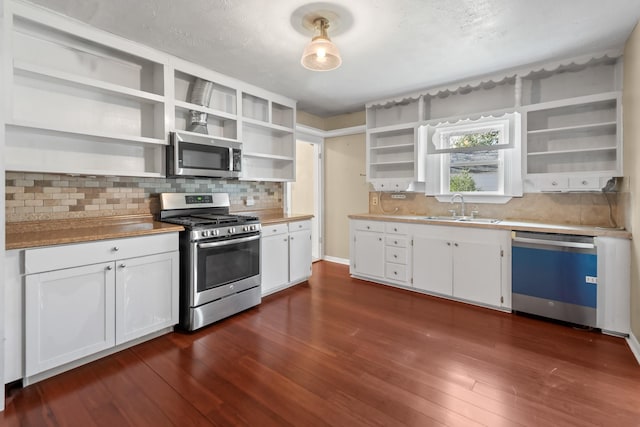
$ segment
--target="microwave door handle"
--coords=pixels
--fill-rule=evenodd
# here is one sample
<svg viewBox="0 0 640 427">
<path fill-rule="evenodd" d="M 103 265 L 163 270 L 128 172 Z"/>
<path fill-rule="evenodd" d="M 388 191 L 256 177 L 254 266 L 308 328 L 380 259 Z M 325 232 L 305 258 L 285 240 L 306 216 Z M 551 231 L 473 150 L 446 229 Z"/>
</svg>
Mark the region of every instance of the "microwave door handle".
<svg viewBox="0 0 640 427">
<path fill-rule="evenodd" d="M 228 154 L 229 160 L 228 171 L 232 172 L 233 170 L 234 165 L 233 162 L 233 149 L 232 147 L 228 147 Z"/>
<path fill-rule="evenodd" d="M 205 243 L 200 243 L 197 245 L 199 249 L 205 249 L 209 248 L 225 246 L 230 245 L 252 241 L 260 239 L 260 235 L 259 235 L 235 239 L 221 241 L 217 242 Z"/>
</svg>

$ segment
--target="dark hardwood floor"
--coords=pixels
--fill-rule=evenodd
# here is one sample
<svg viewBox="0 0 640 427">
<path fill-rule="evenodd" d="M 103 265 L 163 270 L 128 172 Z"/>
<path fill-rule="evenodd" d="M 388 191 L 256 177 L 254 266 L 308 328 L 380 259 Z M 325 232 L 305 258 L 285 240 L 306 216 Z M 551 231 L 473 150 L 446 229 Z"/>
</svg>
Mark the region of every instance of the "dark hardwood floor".
<svg viewBox="0 0 640 427">
<path fill-rule="evenodd" d="M 265 298 L 261 305 L 192 334 L 172 333 L 34 385 L 10 392 L 5 413 L 0 414 L 1 426 L 287 426 L 346 426 L 515 425 L 538 426 L 640 426 L 640 367 L 623 339 L 520 316 L 503 313 L 351 279 L 346 266 L 319 261 L 309 282 Z"/>
</svg>

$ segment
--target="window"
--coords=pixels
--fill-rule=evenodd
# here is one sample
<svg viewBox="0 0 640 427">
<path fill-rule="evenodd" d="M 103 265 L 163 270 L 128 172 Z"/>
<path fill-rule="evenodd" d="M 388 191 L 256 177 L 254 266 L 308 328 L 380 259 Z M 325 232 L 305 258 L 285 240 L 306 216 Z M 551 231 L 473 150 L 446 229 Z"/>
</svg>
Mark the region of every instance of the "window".
<svg viewBox="0 0 640 427">
<path fill-rule="evenodd" d="M 427 148 L 427 170 L 429 177 L 427 181 L 427 194 L 440 195 L 450 195 L 456 193 L 464 193 L 467 200 L 470 196 L 477 196 L 478 201 L 491 202 L 491 196 L 497 202 L 507 201 L 510 197 L 505 198 L 504 196 L 522 195 L 522 181 L 520 173 L 520 137 L 519 114 L 511 113 L 498 118 L 482 118 L 474 121 L 465 120 L 452 124 L 439 124 L 435 126 L 425 126 L 420 135 L 426 138 Z"/>
</svg>

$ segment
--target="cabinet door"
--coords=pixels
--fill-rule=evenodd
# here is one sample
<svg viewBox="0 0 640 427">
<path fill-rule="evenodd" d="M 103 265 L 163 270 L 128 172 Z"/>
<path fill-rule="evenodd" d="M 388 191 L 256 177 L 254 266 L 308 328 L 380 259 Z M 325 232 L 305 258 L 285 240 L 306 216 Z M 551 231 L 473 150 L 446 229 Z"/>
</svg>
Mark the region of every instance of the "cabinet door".
<svg viewBox="0 0 640 427">
<path fill-rule="evenodd" d="M 384 278 L 384 242 L 383 233 L 356 231 L 354 246 L 355 251 L 353 269 L 356 273 L 365 276 L 377 277 Z"/>
<path fill-rule="evenodd" d="M 452 260 L 453 254 L 451 242 L 443 239 L 417 236 L 414 236 L 413 259 L 413 286 L 416 288 L 439 294 L 450 296 L 452 295 L 453 271 L 453 264 Z"/>
<path fill-rule="evenodd" d="M 479 303 L 495 306 L 501 306 L 501 247 L 499 243 L 457 242 L 454 247 L 453 256 L 454 273 L 453 292 L 454 297 Z"/>
<path fill-rule="evenodd" d="M 179 260 L 178 251 L 116 261 L 116 304 L 115 308 L 116 318 L 116 344 L 120 344 L 176 324 L 178 323 L 178 308 Z"/>
<path fill-rule="evenodd" d="M 289 239 L 287 233 L 264 237 L 261 240 L 261 270 L 262 294 L 266 295 L 275 289 L 288 283 L 289 269 Z"/>
<path fill-rule="evenodd" d="M 294 283 L 303 281 L 309 278 L 311 274 L 311 266 L 312 260 L 311 249 L 311 230 L 306 230 L 289 233 L 289 280 Z"/>
<path fill-rule="evenodd" d="M 113 263 L 85 266 L 25 276 L 25 373 L 27 377 L 108 348 L 113 346 L 115 342 L 114 316 L 115 294 L 114 290 L 115 274 Z"/>
</svg>

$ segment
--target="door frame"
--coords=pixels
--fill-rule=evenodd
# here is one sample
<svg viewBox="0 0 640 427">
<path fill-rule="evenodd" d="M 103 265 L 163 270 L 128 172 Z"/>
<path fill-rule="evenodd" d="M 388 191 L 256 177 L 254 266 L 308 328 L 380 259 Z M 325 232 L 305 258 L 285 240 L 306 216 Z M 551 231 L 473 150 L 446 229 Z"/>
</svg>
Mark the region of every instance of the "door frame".
<svg viewBox="0 0 640 427">
<path fill-rule="evenodd" d="M 312 144 L 314 147 L 314 158 L 317 163 L 314 174 L 315 209 L 313 215 L 317 222 L 318 234 L 316 241 L 312 241 L 312 245 L 317 246 L 318 260 L 324 259 L 324 161 L 323 157 L 324 145 L 324 137 L 318 135 L 314 132 L 303 131 L 297 128 L 296 139 L 296 144 L 299 142 Z M 292 214 L 292 202 L 291 198 L 292 182 L 287 182 L 284 189 L 284 201 L 285 213 Z"/>
</svg>

